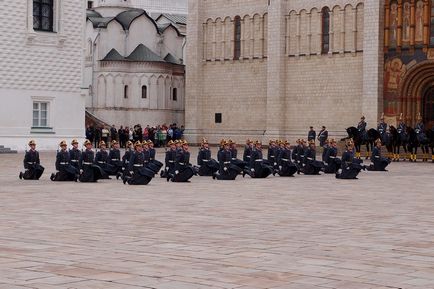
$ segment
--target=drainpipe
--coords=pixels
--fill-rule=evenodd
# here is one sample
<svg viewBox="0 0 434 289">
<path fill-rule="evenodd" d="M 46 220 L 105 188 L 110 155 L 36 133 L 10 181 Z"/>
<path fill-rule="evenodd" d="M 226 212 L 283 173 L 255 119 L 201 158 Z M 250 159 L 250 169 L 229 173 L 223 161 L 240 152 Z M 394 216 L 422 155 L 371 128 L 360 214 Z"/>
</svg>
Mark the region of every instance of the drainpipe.
<svg viewBox="0 0 434 289">
<path fill-rule="evenodd" d="M 92 43 L 92 85 L 91 98 L 92 108 L 96 107 L 95 106 L 94 100 L 95 92 L 94 94 L 95 88 L 96 79 L 95 74 L 96 66 L 95 53 L 96 43 L 100 35 L 101 28 L 98 28 L 98 32 L 97 35 Z"/>
</svg>

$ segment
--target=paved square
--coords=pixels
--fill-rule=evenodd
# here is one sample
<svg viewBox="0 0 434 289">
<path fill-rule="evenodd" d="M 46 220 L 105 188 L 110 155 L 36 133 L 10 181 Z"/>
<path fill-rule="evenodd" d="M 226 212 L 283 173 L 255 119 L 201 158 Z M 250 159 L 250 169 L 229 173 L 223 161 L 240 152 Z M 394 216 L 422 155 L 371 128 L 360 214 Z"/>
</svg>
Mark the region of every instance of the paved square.
<svg viewBox="0 0 434 289">
<path fill-rule="evenodd" d="M 195 177 L 191 183 L 181 184 L 168 183 L 163 179 L 156 178 L 148 186 L 138 187 L 127 186 L 116 180 L 105 180 L 95 184 L 69 183 L 53 183 L 48 178 L 54 167 L 54 153 L 41 153 L 41 159 L 47 170 L 39 182 L 20 181 L 17 174 L 21 169 L 23 155 L 0 155 L 0 289 L 29 288 L 57 289 L 62 288 L 111 289 L 149 288 L 168 289 L 240 288 L 308 289 L 340 288 L 344 289 L 387 288 L 434 289 L 434 164 L 392 163 L 389 173 L 362 172 L 358 181 L 337 180 L 332 176 L 297 176 L 293 178 L 271 177 L 260 181 L 240 177 L 234 182 L 215 181 L 210 178 Z"/>
</svg>

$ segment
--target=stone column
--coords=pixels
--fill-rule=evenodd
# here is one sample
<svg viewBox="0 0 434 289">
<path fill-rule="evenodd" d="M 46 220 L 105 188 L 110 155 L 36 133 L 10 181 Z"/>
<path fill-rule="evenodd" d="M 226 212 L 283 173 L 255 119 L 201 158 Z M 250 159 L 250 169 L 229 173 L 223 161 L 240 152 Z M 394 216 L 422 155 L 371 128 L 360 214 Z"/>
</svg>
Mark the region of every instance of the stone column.
<svg viewBox="0 0 434 289">
<path fill-rule="evenodd" d="M 383 112 L 383 73 L 384 61 L 383 50 L 384 32 L 383 28 L 384 18 L 384 0 L 366 0 L 364 4 L 364 21 L 363 64 L 363 85 L 362 108 L 361 112 L 366 118 L 369 127 L 375 127 L 381 112 Z M 355 123 L 359 120 L 360 116 L 354 116 Z"/>
<path fill-rule="evenodd" d="M 267 73 L 267 97 L 266 120 L 266 131 L 264 137 L 268 138 L 279 137 L 282 132 L 285 104 L 285 65 L 286 61 L 285 52 L 285 33 L 286 29 L 285 18 L 285 0 L 275 0 L 270 2 L 268 18 L 269 19 L 268 30 L 268 50 Z"/>
<path fill-rule="evenodd" d="M 188 141 L 197 143 L 201 133 L 200 120 L 202 116 L 202 97 L 203 99 L 202 72 L 204 63 L 201 56 L 204 52 L 203 48 L 204 38 L 202 13 L 203 8 L 202 5 L 203 1 L 191 0 L 188 4 L 189 13 L 187 29 L 189 36 L 186 49 L 187 51 L 186 60 L 188 73 L 186 77 L 185 114 L 186 137 Z"/>
</svg>

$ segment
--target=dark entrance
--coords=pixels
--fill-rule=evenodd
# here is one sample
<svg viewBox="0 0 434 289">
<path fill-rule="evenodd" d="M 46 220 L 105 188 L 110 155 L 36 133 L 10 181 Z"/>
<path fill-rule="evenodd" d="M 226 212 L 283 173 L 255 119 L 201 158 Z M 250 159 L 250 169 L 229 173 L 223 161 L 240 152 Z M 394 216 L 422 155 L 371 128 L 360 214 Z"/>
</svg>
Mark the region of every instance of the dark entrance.
<svg viewBox="0 0 434 289">
<path fill-rule="evenodd" d="M 432 128 L 434 125 L 434 86 L 430 86 L 426 91 L 423 96 L 423 113 L 422 115 L 424 123 L 426 128 Z"/>
</svg>

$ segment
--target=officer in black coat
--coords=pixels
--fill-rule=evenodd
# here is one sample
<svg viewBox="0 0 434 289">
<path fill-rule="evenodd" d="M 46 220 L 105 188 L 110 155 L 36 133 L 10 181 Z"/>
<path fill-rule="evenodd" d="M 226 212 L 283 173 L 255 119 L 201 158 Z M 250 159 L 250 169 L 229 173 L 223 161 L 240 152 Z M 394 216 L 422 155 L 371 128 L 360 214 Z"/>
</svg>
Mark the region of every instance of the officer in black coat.
<svg viewBox="0 0 434 289">
<path fill-rule="evenodd" d="M 94 164 L 94 152 L 92 149 L 92 143 L 88 140 L 87 139 L 84 143 L 85 148 L 86 148 L 83 153 L 82 151 L 80 162 L 80 171 L 81 173 L 79 178 L 80 182 L 97 182 L 97 180 L 101 179 L 104 173 L 102 169 L 98 166 Z"/>
<path fill-rule="evenodd" d="M 151 181 L 154 176 L 154 172 L 147 168 L 145 161 L 145 157 L 143 153 L 143 146 L 142 142 L 138 141 L 134 144 L 135 150 L 131 155 L 128 168 L 130 177 L 128 176 L 123 176 L 123 182 L 124 184 L 128 183 L 130 185 L 147 185 Z"/>
<path fill-rule="evenodd" d="M 325 144 L 328 138 L 328 132 L 325 126 L 322 126 L 322 128 L 318 135 L 318 139 L 320 143 L 320 147 L 324 147 Z"/>
<path fill-rule="evenodd" d="M 280 149 L 277 161 L 278 163 L 278 169 L 277 173 L 282 177 L 292 177 L 297 171 L 297 167 L 291 160 L 291 154 L 290 143 L 287 141 L 283 141 L 281 145 L 281 149 Z"/>
<path fill-rule="evenodd" d="M 362 161 L 354 157 L 355 154 L 354 143 L 352 139 L 348 139 L 346 145 L 346 149 L 342 155 L 342 161 L 341 168 L 340 172 L 336 172 L 336 178 L 341 179 L 357 179 L 357 175 L 359 174 L 361 170 L 366 168 L 361 163 Z"/>
<path fill-rule="evenodd" d="M 185 141 L 181 141 L 182 145 L 182 149 L 177 152 L 175 166 L 175 171 L 173 175 L 169 175 L 168 179 L 166 180 L 170 180 L 173 182 L 188 182 L 192 178 L 195 173 L 191 164 L 190 163 L 190 155 L 188 142 L 184 140 Z"/>
<path fill-rule="evenodd" d="M 315 142 L 311 140 L 309 143 L 309 147 L 306 149 L 304 163 L 304 168 L 303 173 L 306 175 L 319 175 L 319 173 L 325 165 L 320 161 L 316 161 L 316 153 Z"/>
<path fill-rule="evenodd" d="M 269 176 L 269 175 L 273 173 L 273 169 L 263 158 L 262 147 L 262 143 L 256 140 L 254 148 L 251 155 L 249 169 L 244 170 L 243 175 L 248 174 L 250 177 L 255 178 L 265 178 Z"/>
<path fill-rule="evenodd" d="M 337 147 L 337 143 L 335 139 L 331 139 L 329 143 L 329 146 L 324 157 L 324 162 L 325 166 L 324 171 L 327 174 L 336 174 L 341 166 L 341 161 L 337 156 L 338 151 Z"/>
<path fill-rule="evenodd" d="M 377 126 L 377 131 L 379 132 L 380 136 L 381 139 L 383 143 L 386 143 L 385 139 L 387 128 L 387 123 L 385 123 L 384 113 L 383 113 L 380 119 L 380 121 Z"/>
<path fill-rule="evenodd" d="M 80 169 L 79 164 L 79 163 L 81 156 L 81 152 L 78 148 L 79 143 L 78 142 L 75 138 L 71 143 L 72 147 L 69 151 L 70 159 L 72 167 L 73 166 L 78 170 Z"/>
<path fill-rule="evenodd" d="M 316 133 L 313 127 L 314 126 L 310 126 L 308 133 L 308 137 L 307 138 L 308 142 L 312 141 L 312 139 L 315 143 L 316 137 Z"/>
<path fill-rule="evenodd" d="M 175 143 L 171 139 L 168 143 L 169 149 L 166 151 L 165 156 L 165 167 L 164 171 L 161 172 L 161 176 L 162 178 L 166 178 L 170 175 L 174 175 L 175 169 L 175 164 L 177 152 L 177 149 Z"/>
<path fill-rule="evenodd" d="M 40 162 L 39 153 L 36 149 L 36 143 L 34 140 L 30 140 L 28 144 L 30 148 L 30 150 L 26 152 L 23 163 L 24 165 L 25 170 L 24 172 L 20 172 L 19 177 L 20 179 L 31 180 L 39 180 L 44 171 L 44 167 L 40 165 Z"/>
<path fill-rule="evenodd" d="M 61 149 L 57 153 L 55 165 L 57 173 L 52 173 L 50 179 L 53 181 L 74 181 L 76 182 L 79 176 L 79 170 L 71 164 L 70 154 L 67 148 L 67 142 L 63 140 L 59 145 Z"/>
<path fill-rule="evenodd" d="M 219 165 L 216 160 L 212 159 L 211 154 L 212 156 L 207 139 L 203 138 L 202 141 L 201 146 L 198 152 L 197 161 L 197 163 L 199 167 L 198 172 L 199 176 L 213 176 L 219 169 Z"/>
<path fill-rule="evenodd" d="M 375 146 L 372 153 L 371 160 L 372 164 L 367 168 L 370 171 L 387 171 L 386 168 L 390 163 L 391 161 L 390 159 L 382 157 L 381 152 L 381 148 L 382 144 L 381 139 L 377 139 L 375 142 Z"/>
<path fill-rule="evenodd" d="M 109 175 L 113 175 L 113 173 L 115 170 L 113 166 L 109 164 L 109 157 L 108 152 L 106 148 L 106 144 L 105 141 L 100 141 L 99 146 L 99 150 L 96 154 L 95 159 L 95 164 L 101 168 L 103 170 L 104 174 L 103 173 L 102 179 L 110 179 Z"/>
<path fill-rule="evenodd" d="M 219 169 L 218 173 L 214 173 L 213 177 L 214 179 L 223 180 L 235 180 L 237 176 L 242 170 L 241 168 L 232 163 L 232 162 L 231 143 L 228 141 L 223 144 L 223 149 L 220 153 Z"/>
</svg>

